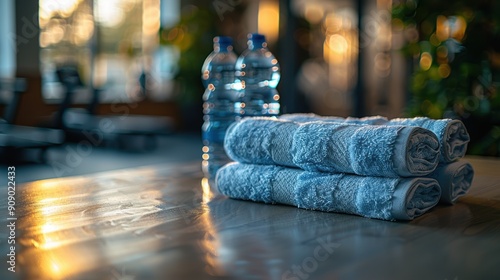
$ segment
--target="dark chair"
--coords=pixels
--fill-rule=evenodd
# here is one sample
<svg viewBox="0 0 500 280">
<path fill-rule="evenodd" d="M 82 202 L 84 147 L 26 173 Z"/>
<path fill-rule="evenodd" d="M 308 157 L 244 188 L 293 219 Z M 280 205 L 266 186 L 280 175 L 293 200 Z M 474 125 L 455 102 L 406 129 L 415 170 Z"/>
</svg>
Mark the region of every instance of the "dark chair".
<svg viewBox="0 0 500 280">
<path fill-rule="evenodd" d="M 14 122 L 18 111 L 21 95 L 25 92 L 27 87 L 26 80 L 21 78 L 14 79 L 0 79 L 0 90 L 4 91 L 8 91 L 12 93 L 12 97 L 5 109 L 3 120 L 0 117 L 0 150 L 4 155 L 1 159 L 10 161 L 14 160 L 26 149 L 40 149 L 40 160 L 43 162 L 46 158 L 46 151 L 49 147 L 62 144 L 64 141 L 64 134 L 62 130 L 25 126 L 15 125 Z"/>
<path fill-rule="evenodd" d="M 76 141 L 88 138 L 88 134 L 82 132 L 94 131 L 97 129 L 104 139 L 109 142 L 115 143 L 122 148 L 126 147 L 128 142 L 133 138 L 140 137 L 144 139 L 144 145 L 146 149 L 153 149 L 156 145 L 155 137 L 158 135 L 163 135 L 171 133 L 173 129 L 173 121 L 168 117 L 163 117 L 139 115 L 96 115 L 96 108 L 99 106 L 101 89 L 92 89 L 92 99 L 86 109 L 78 108 L 70 108 L 76 89 L 81 88 L 83 84 L 76 65 L 65 65 L 58 68 L 56 72 L 58 78 L 65 88 L 65 95 L 57 113 L 56 122 L 59 127 L 66 131 L 68 138 Z M 103 122 L 110 129 L 104 130 L 99 130 Z"/>
</svg>

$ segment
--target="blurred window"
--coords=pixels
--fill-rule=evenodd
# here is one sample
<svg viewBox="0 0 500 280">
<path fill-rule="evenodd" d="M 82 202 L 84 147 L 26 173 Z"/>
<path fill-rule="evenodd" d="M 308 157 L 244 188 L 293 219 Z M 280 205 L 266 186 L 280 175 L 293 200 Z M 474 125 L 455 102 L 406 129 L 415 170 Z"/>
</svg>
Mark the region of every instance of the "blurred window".
<svg viewBox="0 0 500 280">
<path fill-rule="evenodd" d="M 55 74 L 58 66 L 66 64 L 77 65 L 82 80 L 85 86 L 74 95 L 75 103 L 89 102 L 91 89 L 96 88 L 101 90 L 100 100 L 105 103 L 119 101 L 126 102 L 149 98 L 155 100 L 166 100 L 172 95 L 174 68 L 161 66 L 175 64 L 177 58 L 175 50 L 159 46 L 158 35 L 163 16 L 160 12 L 164 5 L 171 12 L 177 1 L 144 0 L 39 0 L 40 37 L 42 84 L 43 96 L 47 102 L 56 102 L 62 99 L 65 91 Z"/>
<path fill-rule="evenodd" d="M 1 78 L 2 79 L 11 78 L 15 75 L 15 69 L 16 63 L 15 58 L 16 40 L 14 22 L 14 0 L 4 0 L 0 2 L 0 34 L 1 38 L 3 38 L 0 42 L 0 82 L 2 82 Z M 7 103 L 11 96 L 10 92 L 0 90 L 0 103 Z"/>
<path fill-rule="evenodd" d="M 12 77 L 14 76 L 15 68 L 15 46 L 16 42 L 15 38 L 14 21 L 14 0 L 4 0 L 0 2 L 0 33 L 2 38 L 3 38 L 0 42 L 0 78 Z"/>
</svg>

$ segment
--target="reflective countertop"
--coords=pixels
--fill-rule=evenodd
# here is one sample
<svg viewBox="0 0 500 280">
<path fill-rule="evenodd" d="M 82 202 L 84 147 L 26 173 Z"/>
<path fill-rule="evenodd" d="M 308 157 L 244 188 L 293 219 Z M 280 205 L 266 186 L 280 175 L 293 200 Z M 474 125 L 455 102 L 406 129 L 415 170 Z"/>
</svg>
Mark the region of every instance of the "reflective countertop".
<svg viewBox="0 0 500 280">
<path fill-rule="evenodd" d="M 439 206 L 411 222 L 389 222 L 350 215 L 312 211 L 281 205 L 270 205 L 229 199 L 215 193 L 207 179 L 203 178 L 199 162 L 182 165 L 148 166 L 140 168 L 100 173 L 84 176 L 42 180 L 16 186 L 14 215 L 9 215 L 7 190 L 1 197 L 2 210 L 1 251 L 4 260 L 0 274 L 1 279 L 291 279 L 500 279 L 500 159 L 469 158 L 476 172 L 471 191 L 454 206 Z M 8 271 L 11 245 L 7 241 L 15 239 L 15 272 Z M 9 240 L 11 221 L 15 224 L 15 236 Z"/>
</svg>

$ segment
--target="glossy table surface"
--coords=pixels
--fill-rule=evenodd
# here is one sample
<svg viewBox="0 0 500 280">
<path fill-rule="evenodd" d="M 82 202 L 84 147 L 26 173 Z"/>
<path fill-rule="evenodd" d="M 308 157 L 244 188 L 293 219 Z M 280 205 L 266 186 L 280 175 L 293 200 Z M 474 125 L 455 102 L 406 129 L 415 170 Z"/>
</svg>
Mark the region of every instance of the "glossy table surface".
<svg viewBox="0 0 500 280">
<path fill-rule="evenodd" d="M 7 194 L 1 196 L 2 209 L 1 252 L 3 257 L 0 279 L 266 279 L 500 279 L 500 160 L 470 157 L 476 173 L 470 192 L 453 206 L 438 206 L 426 214 L 410 222 L 392 222 L 363 218 L 358 216 L 303 210 L 288 206 L 271 205 L 228 199 L 214 193 L 200 171 L 200 163 L 177 166 L 150 166 L 141 168 L 101 173 L 87 176 L 62 178 L 38 181 L 16 186 L 15 214 L 11 217 L 7 213 Z M 8 271 L 10 246 L 5 242 L 10 233 L 8 224 L 15 221 L 15 273 Z"/>
</svg>

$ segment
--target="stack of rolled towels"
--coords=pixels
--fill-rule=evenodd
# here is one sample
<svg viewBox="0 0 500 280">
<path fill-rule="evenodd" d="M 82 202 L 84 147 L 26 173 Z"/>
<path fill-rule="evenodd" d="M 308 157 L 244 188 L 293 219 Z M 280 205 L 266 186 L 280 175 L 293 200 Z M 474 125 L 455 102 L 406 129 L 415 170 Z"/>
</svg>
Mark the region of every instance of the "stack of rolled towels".
<svg viewBox="0 0 500 280">
<path fill-rule="evenodd" d="M 388 119 L 380 116 L 361 118 L 324 117 L 312 114 L 287 114 L 278 118 L 264 117 L 250 117 L 234 123 L 227 129 L 224 145 L 227 154 L 233 161 L 219 170 L 216 176 L 216 186 L 221 193 L 232 198 L 275 204 L 285 204 L 307 209 L 350 214 L 386 220 L 411 220 L 423 214 L 439 203 L 452 204 L 460 197 L 467 193 L 471 185 L 474 171 L 469 163 L 460 159 L 465 155 L 469 136 L 463 123 L 458 120 L 445 119 L 435 120 L 426 118 Z"/>
</svg>

